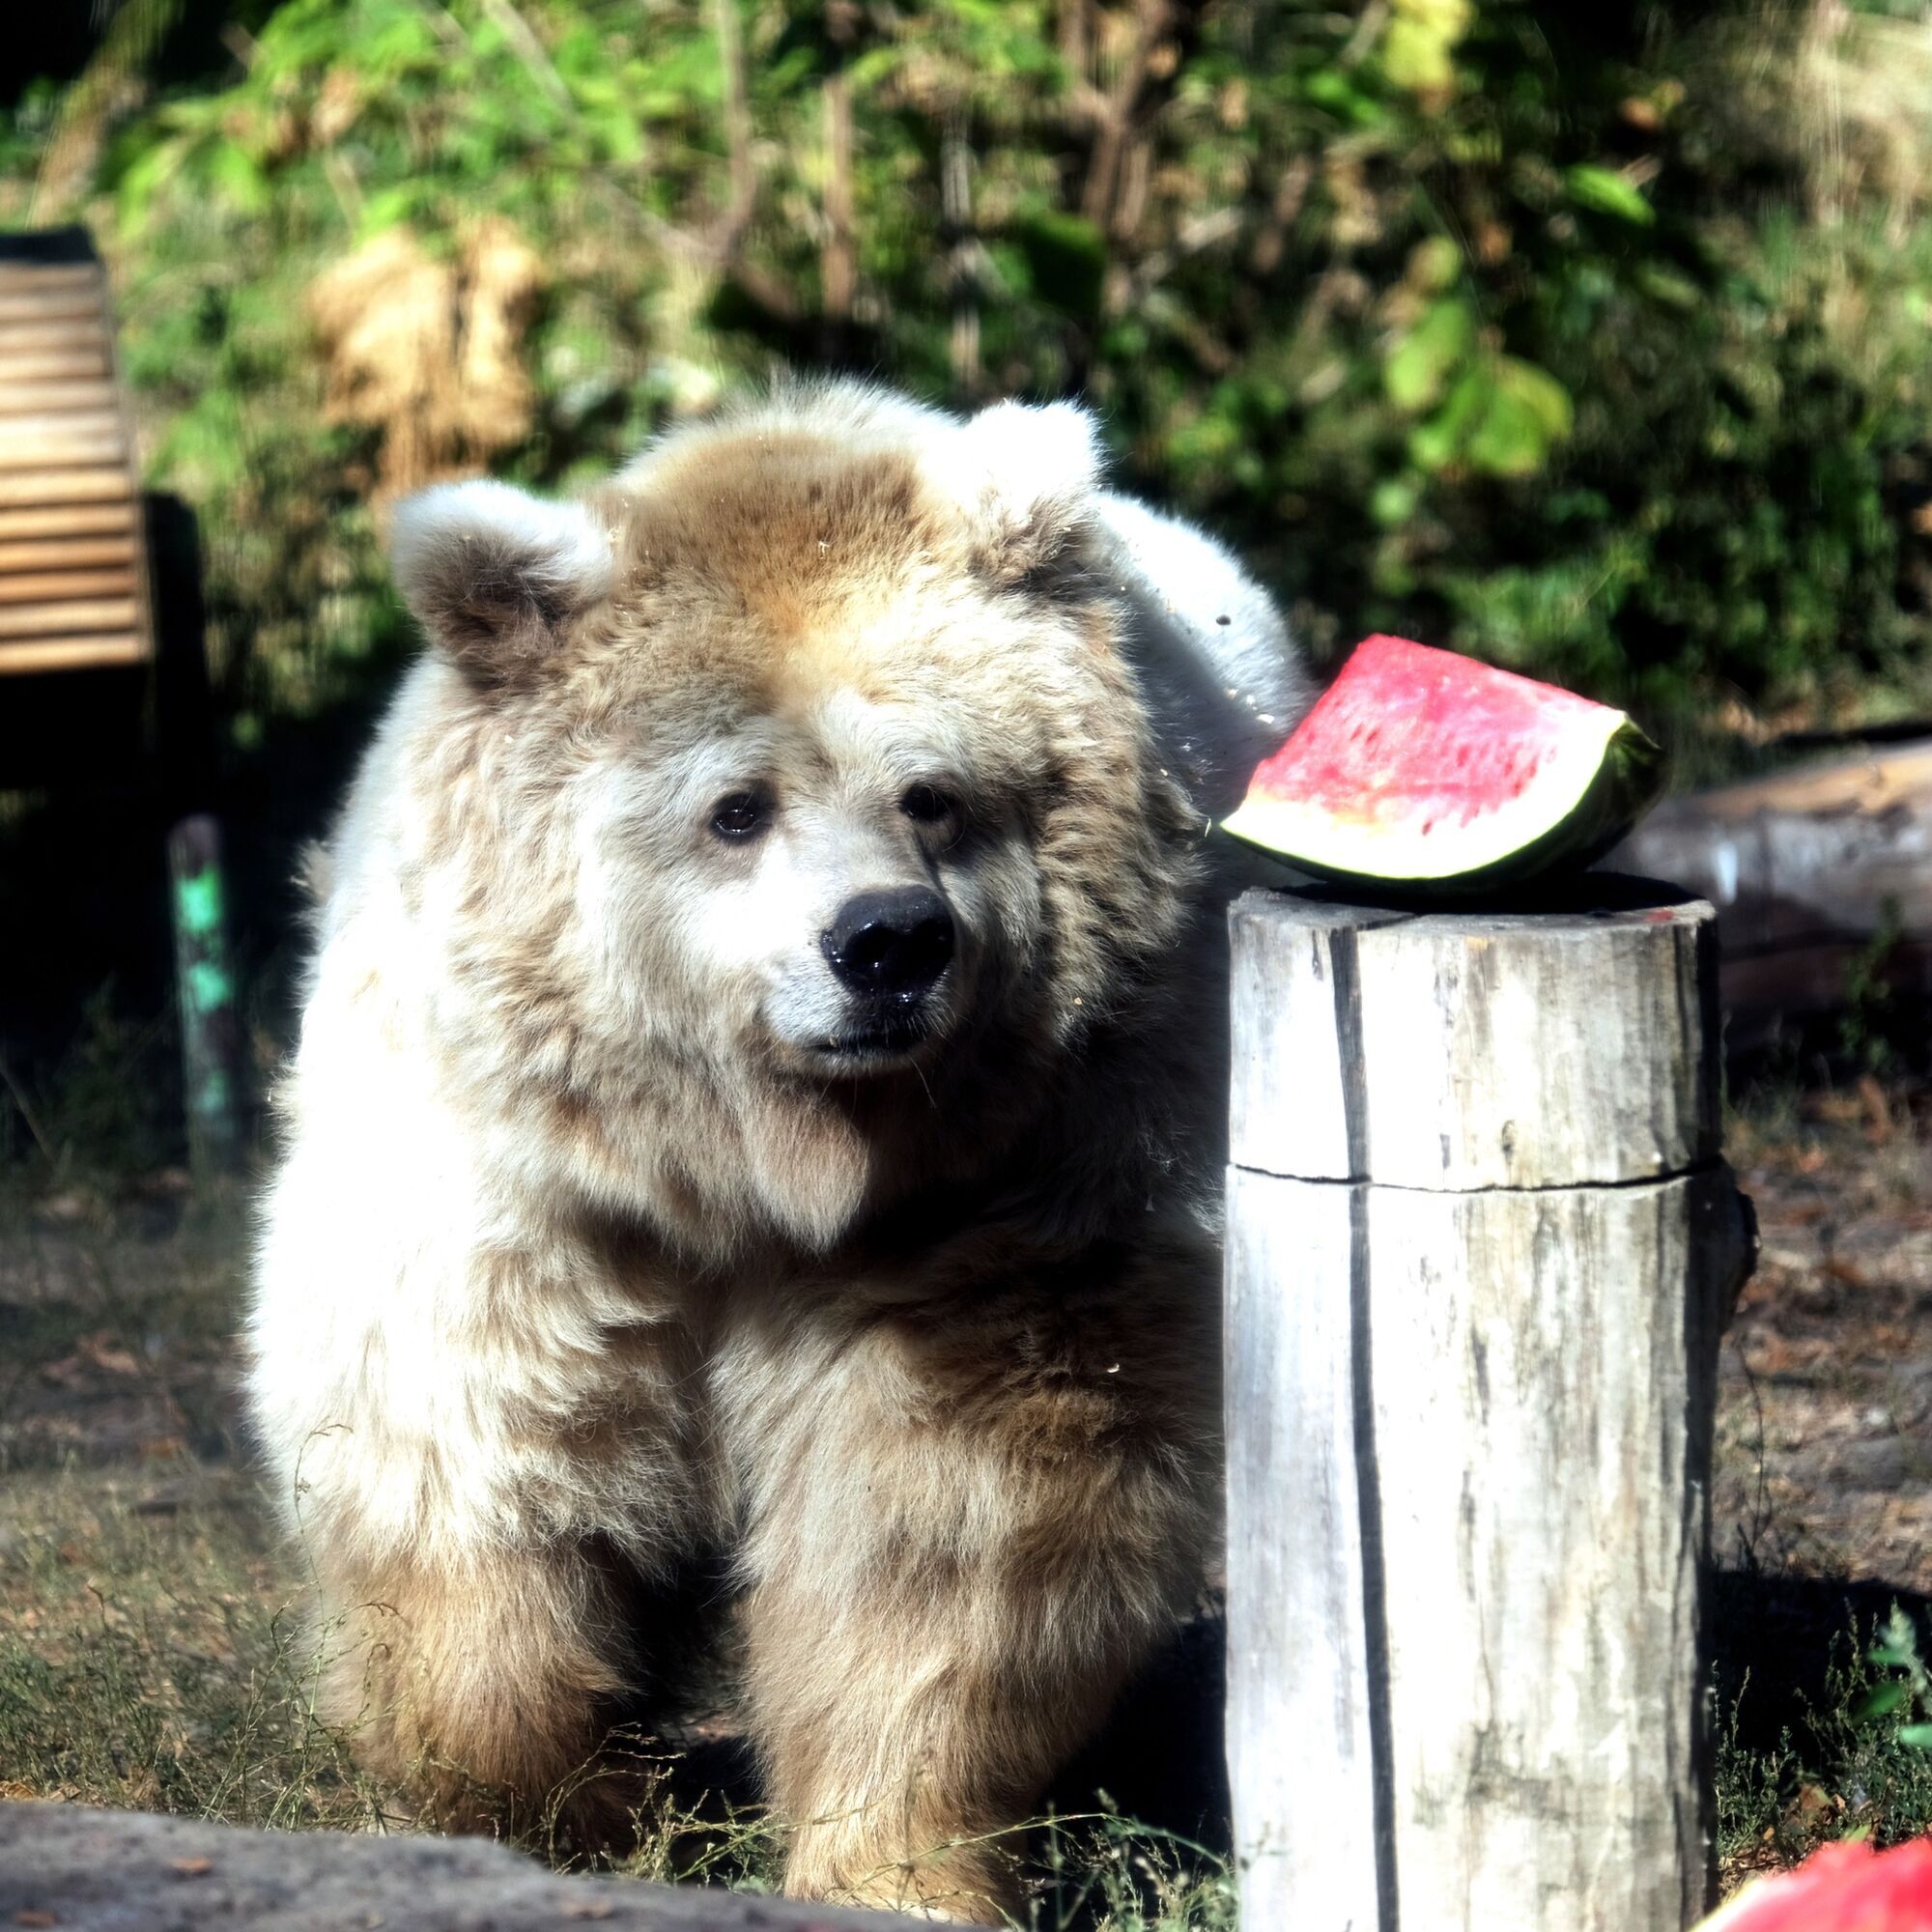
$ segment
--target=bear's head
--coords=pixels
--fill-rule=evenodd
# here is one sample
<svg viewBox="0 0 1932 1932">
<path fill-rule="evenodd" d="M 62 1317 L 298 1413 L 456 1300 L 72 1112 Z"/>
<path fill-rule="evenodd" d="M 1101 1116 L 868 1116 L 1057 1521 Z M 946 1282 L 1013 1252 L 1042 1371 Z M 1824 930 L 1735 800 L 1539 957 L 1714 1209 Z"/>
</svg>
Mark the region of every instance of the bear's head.
<svg viewBox="0 0 1932 1932">
<path fill-rule="evenodd" d="M 709 1247 L 754 1224 L 823 1245 L 870 1207 L 1007 1156 L 1106 1033 L 1147 1025 L 1182 918 L 1202 821 L 1158 761 L 1094 522 L 1100 471 L 1092 421 L 1073 407 L 999 405 L 965 422 L 847 384 L 792 391 L 660 442 L 609 486 L 577 502 L 543 502 L 495 482 L 443 485 L 399 506 L 392 542 L 397 580 L 441 660 L 412 781 L 429 818 L 425 870 L 442 874 L 456 1058 L 544 1122 L 550 1153 L 613 1202 L 631 1190 L 687 1240 Z"/>
</svg>

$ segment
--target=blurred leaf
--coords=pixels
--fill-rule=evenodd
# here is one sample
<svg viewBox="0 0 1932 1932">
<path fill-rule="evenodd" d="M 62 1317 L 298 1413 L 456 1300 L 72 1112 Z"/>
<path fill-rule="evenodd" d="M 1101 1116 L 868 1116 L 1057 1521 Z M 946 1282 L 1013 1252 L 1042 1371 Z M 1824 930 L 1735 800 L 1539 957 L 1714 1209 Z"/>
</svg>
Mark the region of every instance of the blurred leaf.
<svg viewBox="0 0 1932 1932">
<path fill-rule="evenodd" d="M 1578 206 L 1642 228 L 1656 224 L 1656 212 L 1635 187 L 1621 175 L 1609 169 L 1578 163 L 1568 168 L 1563 179 L 1571 199 Z"/>
<path fill-rule="evenodd" d="M 1457 242 L 1444 236 L 1433 236 L 1418 243 L 1409 255 L 1406 277 L 1420 289 L 1430 294 L 1439 294 L 1454 285 L 1463 271 L 1463 252 Z"/>
<path fill-rule="evenodd" d="M 1859 1721 L 1870 1721 L 1891 1714 L 1909 1701 L 1913 1693 L 1911 1685 L 1902 1679 L 1880 1684 L 1873 1689 L 1857 1708 L 1855 1715 Z"/>
<path fill-rule="evenodd" d="M 1533 475 L 1542 468 L 1548 456 L 1550 439 L 1536 413 L 1499 385 L 1492 391 L 1488 404 L 1463 449 L 1464 457 L 1475 469 L 1494 476 L 1519 478 Z"/>
<path fill-rule="evenodd" d="M 1415 513 L 1420 503 L 1420 488 L 1417 480 L 1406 477 L 1386 479 L 1377 485 L 1371 500 L 1370 511 L 1375 522 L 1385 528 L 1399 526 L 1407 522 Z"/>
<path fill-rule="evenodd" d="M 1382 63 L 1390 80 L 1399 87 L 1423 95 L 1445 95 L 1456 85 L 1454 52 L 1474 20 L 1473 0 L 1394 0 L 1394 12 L 1382 46 Z"/>
<path fill-rule="evenodd" d="M 1444 405 L 1431 420 L 1415 429 L 1409 440 L 1408 450 L 1413 461 L 1425 470 L 1441 471 L 1460 457 L 1466 436 L 1484 416 L 1495 392 L 1492 373 L 1489 368 L 1480 366 L 1466 371 L 1451 389 Z"/>
<path fill-rule="evenodd" d="M 1451 373 L 1466 359 L 1475 340 L 1475 319 L 1468 303 L 1457 297 L 1435 301 L 1395 348 L 1384 365 L 1384 385 L 1391 401 L 1404 410 L 1415 413 L 1434 406 Z"/>
</svg>

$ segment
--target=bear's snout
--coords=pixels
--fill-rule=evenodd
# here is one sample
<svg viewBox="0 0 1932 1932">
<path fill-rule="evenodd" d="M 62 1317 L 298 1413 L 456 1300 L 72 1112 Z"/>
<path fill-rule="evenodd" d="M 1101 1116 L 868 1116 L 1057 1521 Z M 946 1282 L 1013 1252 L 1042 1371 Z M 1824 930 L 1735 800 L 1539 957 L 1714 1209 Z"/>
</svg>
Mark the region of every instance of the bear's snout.
<svg viewBox="0 0 1932 1932">
<path fill-rule="evenodd" d="M 940 895 L 928 887 L 864 892 L 848 899 L 820 938 L 820 948 L 838 979 L 852 992 L 874 998 L 909 1001 L 929 992 L 945 972 L 954 952 L 955 929 L 952 913 Z"/>
</svg>

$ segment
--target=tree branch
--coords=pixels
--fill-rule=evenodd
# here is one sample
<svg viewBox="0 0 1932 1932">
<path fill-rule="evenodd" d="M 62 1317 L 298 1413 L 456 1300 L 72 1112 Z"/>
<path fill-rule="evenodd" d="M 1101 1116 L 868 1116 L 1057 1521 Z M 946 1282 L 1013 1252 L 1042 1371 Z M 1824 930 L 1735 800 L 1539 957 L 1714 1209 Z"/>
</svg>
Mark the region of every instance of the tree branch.
<svg viewBox="0 0 1932 1932">
<path fill-rule="evenodd" d="M 977 396 L 981 383 L 977 238 L 974 234 L 968 113 L 963 103 L 954 103 L 946 113 L 941 134 L 940 168 L 942 241 L 946 253 L 946 273 L 951 313 L 949 353 L 954 390 L 962 400 Z"/>
<path fill-rule="evenodd" d="M 1085 126 L 1097 126 L 1106 113 L 1106 98 L 1094 83 L 1091 71 L 1093 0 L 1062 0 L 1057 15 L 1057 43 L 1069 81 L 1068 104 L 1073 119 Z"/>
<path fill-rule="evenodd" d="M 1139 0 L 1133 44 L 1124 64 L 1101 100 L 1098 130 L 1082 195 L 1081 213 L 1109 231 L 1122 159 L 1132 131 L 1135 109 L 1150 73 L 1153 54 L 1170 21 L 1169 0 Z"/>
<path fill-rule="evenodd" d="M 1184 223 L 1171 242 L 1148 255 L 1131 273 L 1124 275 L 1117 291 L 1110 291 L 1109 313 L 1120 314 L 1136 306 L 1182 262 L 1228 240 L 1239 232 L 1243 219 L 1240 208 L 1229 206 L 1201 214 Z"/>
<path fill-rule="evenodd" d="M 724 255 L 730 253 L 751 218 L 757 194 L 745 53 L 735 0 L 713 0 L 712 12 L 722 71 L 723 114 L 728 159 L 729 198 L 719 223 L 715 243 Z"/>
<path fill-rule="evenodd" d="M 1267 217 L 1263 223 L 1250 251 L 1249 266 L 1257 275 L 1270 275 L 1279 265 L 1285 252 L 1288 234 L 1299 214 L 1316 173 L 1313 156 L 1299 154 L 1284 167 L 1279 176 Z"/>
<path fill-rule="evenodd" d="M 838 328 L 850 318 L 856 286 L 854 224 L 852 103 L 849 83 L 841 56 L 837 66 L 826 75 L 822 88 L 826 170 L 824 204 L 826 226 L 820 252 L 821 303 L 829 324 Z"/>
<path fill-rule="evenodd" d="M 481 0 L 482 10 L 497 27 L 521 63 L 536 81 L 541 91 L 557 106 L 567 109 L 573 104 L 568 90 L 536 34 L 511 0 Z"/>
</svg>

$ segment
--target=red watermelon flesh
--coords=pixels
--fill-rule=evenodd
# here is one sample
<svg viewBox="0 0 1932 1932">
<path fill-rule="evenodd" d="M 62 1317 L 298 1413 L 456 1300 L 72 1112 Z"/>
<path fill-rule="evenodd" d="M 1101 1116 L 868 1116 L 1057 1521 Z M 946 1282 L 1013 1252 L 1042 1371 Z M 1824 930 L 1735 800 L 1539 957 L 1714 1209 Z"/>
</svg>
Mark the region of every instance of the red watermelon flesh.
<svg viewBox="0 0 1932 1932">
<path fill-rule="evenodd" d="M 1223 829 L 1321 877 L 1445 890 L 1525 880 L 1564 867 L 1586 866 L 1625 832 L 1656 795 L 1662 767 L 1656 748 L 1622 711 L 1443 650 L 1379 635 L 1364 641 L 1286 744 L 1256 770 L 1243 804 L 1223 822 Z"/>
<path fill-rule="evenodd" d="M 1712 1918 L 1700 1922 L 1697 1932 L 1932 1932 L 1932 1838 L 1919 1838 L 1875 1856 L 1863 1843 L 1840 1842 L 1823 1847 L 1795 1871 L 1752 1880 Z"/>
</svg>

